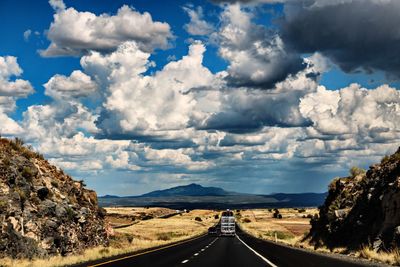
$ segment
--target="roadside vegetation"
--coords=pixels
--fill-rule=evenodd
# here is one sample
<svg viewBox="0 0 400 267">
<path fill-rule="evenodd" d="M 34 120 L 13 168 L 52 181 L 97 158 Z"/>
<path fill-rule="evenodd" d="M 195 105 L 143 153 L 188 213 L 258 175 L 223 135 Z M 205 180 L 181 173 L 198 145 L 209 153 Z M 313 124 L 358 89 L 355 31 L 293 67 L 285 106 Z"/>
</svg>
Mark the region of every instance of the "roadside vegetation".
<svg viewBox="0 0 400 267">
<path fill-rule="evenodd" d="M 129 226 L 113 229 L 109 246 L 105 247 L 97 247 L 86 250 L 78 255 L 71 255 L 66 257 L 58 256 L 45 259 L 25 260 L 1 259 L 0 266 L 42 267 L 59 266 L 66 266 L 127 253 L 132 252 L 139 251 L 169 244 L 191 238 L 206 233 L 209 227 L 213 225 L 218 221 L 216 212 L 208 210 L 194 210 L 189 212 L 166 218 L 162 218 L 163 216 L 177 212 L 173 210 L 162 208 L 107 208 L 108 214 L 107 219 L 109 224 L 121 226 L 127 225 Z M 201 217 L 201 222 L 195 219 Z"/>
</svg>

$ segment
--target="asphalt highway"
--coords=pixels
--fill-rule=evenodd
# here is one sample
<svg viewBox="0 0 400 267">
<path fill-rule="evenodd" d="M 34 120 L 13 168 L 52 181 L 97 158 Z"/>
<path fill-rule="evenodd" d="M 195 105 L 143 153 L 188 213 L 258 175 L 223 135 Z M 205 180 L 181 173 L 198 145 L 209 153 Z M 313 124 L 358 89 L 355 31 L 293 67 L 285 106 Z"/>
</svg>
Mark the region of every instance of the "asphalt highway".
<svg viewBox="0 0 400 267">
<path fill-rule="evenodd" d="M 122 267 L 161 266 L 166 267 L 170 266 L 195 267 L 211 267 L 216 266 L 239 267 L 246 266 L 256 267 L 260 266 L 283 267 L 350 267 L 373 266 L 382 266 L 355 261 L 350 261 L 336 257 L 332 257 L 299 249 L 289 247 L 270 242 L 263 241 L 250 236 L 240 231 L 239 229 L 235 237 L 226 237 L 204 236 L 184 243 L 172 245 L 166 248 L 157 249 L 139 254 L 135 255 L 126 255 L 122 257 L 80 266 L 100 266 L 104 267 L 115 266 Z"/>
</svg>

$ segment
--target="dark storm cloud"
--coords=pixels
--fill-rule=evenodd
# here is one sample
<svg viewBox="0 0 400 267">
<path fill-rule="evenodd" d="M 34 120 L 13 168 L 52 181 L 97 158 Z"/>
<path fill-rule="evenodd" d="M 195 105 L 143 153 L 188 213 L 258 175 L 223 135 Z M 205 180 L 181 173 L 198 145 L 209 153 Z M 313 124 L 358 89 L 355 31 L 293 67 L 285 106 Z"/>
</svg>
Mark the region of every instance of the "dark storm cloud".
<svg viewBox="0 0 400 267">
<path fill-rule="evenodd" d="M 238 5 L 226 6 L 221 16 L 221 26 L 218 37 L 219 45 L 219 52 L 220 56 L 228 61 L 229 65 L 227 70 L 228 74 L 226 78 L 229 85 L 236 87 L 254 87 L 262 89 L 272 89 L 276 83 L 285 80 L 288 75 L 296 73 L 305 68 L 302 57 L 295 51 L 288 49 L 277 32 L 274 30 L 259 24 L 253 22 L 254 15 L 251 11 Z"/>
<path fill-rule="evenodd" d="M 211 116 L 203 127 L 199 129 L 216 129 L 233 133 L 249 133 L 257 131 L 266 126 L 293 127 L 301 127 L 310 126 L 310 121 L 303 118 L 300 113 L 298 107 L 300 99 L 306 92 L 300 90 L 294 91 L 275 93 L 270 93 L 264 90 L 236 90 L 227 95 L 224 99 L 224 110 Z"/>
<path fill-rule="evenodd" d="M 353 72 L 361 69 L 368 72 L 379 70 L 398 77 L 400 73 L 400 32 L 399 28 L 400 22 L 400 1 L 395 0 L 381 1 L 368 0 L 364 1 L 357 0 L 339 1 L 306 1 L 290 2 L 285 5 L 285 16 L 281 22 L 283 39 L 287 45 L 300 53 L 312 53 L 317 51 L 321 52 L 347 72 Z"/>
</svg>

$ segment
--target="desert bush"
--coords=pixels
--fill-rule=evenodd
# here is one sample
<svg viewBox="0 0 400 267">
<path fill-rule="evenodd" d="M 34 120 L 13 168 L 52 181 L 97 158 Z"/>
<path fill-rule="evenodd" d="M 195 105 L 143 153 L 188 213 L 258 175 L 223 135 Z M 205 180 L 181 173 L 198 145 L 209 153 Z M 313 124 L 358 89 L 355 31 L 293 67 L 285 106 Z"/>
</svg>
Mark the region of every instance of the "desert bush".
<svg viewBox="0 0 400 267">
<path fill-rule="evenodd" d="M 281 219 L 282 217 L 282 216 L 279 211 L 278 209 L 275 209 L 273 214 L 273 218 L 277 218 Z"/>
<path fill-rule="evenodd" d="M 364 174 L 365 174 L 366 171 L 363 169 L 356 166 L 353 166 L 350 170 L 350 174 L 351 178 L 354 178 L 359 175 Z"/>
<path fill-rule="evenodd" d="M 161 233 L 157 233 L 156 235 L 158 240 L 167 241 L 173 239 L 173 238 L 181 236 L 181 234 L 178 234 L 174 232 L 163 232 Z"/>
<path fill-rule="evenodd" d="M 306 209 L 302 208 L 300 209 L 298 209 L 299 214 L 300 213 L 302 213 L 306 212 Z"/>
<path fill-rule="evenodd" d="M 219 219 L 219 215 L 217 213 L 215 216 L 214 214 L 214 219 Z"/>
<path fill-rule="evenodd" d="M 201 222 L 203 220 L 199 217 L 195 217 L 195 221 L 197 221 Z"/>
<path fill-rule="evenodd" d="M 5 200 L 0 200 L 0 211 L 5 211 L 8 205 L 8 202 Z"/>
<path fill-rule="evenodd" d="M 34 175 L 32 169 L 29 167 L 25 166 L 22 171 L 21 174 L 26 180 L 31 181 Z"/>
<path fill-rule="evenodd" d="M 249 223 L 252 221 L 248 218 L 244 218 L 243 221 L 245 223 Z"/>
<path fill-rule="evenodd" d="M 67 218 L 71 221 L 74 219 L 75 215 L 75 214 L 72 208 L 68 207 L 67 209 L 66 207 Z"/>
<path fill-rule="evenodd" d="M 389 155 L 385 155 L 381 160 L 381 163 L 384 164 L 389 162 L 390 160 L 390 156 Z"/>
<path fill-rule="evenodd" d="M 57 181 L 56 180 L 52 180 L 51 183 L 52 186 L 58 188 L 59 185 Z"/>
</svg>

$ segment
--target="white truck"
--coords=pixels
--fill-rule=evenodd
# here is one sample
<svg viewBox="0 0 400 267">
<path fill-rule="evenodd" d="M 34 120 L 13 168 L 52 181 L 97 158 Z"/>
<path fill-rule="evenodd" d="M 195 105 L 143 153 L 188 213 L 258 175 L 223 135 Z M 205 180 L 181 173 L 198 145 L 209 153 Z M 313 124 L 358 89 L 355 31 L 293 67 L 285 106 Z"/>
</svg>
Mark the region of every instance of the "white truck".
<svg viewBox="0 0 400 267">
<path fill-rule="evenodd" d="M 221 235 L 224 236 L 235 236 L 235 219 L 232 211 L 228 210 L 222 213 L 221 220 Z"/>
</svg>

